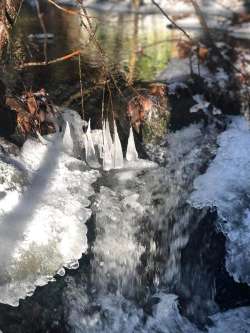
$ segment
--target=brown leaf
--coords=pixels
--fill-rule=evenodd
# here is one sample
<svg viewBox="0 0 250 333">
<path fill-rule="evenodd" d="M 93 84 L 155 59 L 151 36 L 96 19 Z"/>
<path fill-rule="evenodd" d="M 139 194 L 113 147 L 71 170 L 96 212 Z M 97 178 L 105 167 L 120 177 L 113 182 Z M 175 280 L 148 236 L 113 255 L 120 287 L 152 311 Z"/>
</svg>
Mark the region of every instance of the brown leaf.
<svg viewBox="0 0 250 333">
<path fill-rule="evenodd" d="M 207 49 L 209 48 L 203 47 L 199 47 L 198 52 L 199 59 L 203 62 L 205 61 L 208 55 L 209 50 Z"/>
<path fill-rule="evenodd" d="M 28 93 L 27 103 L 28 109 L 29 112 L 34 115 L 38 110 L 37 103 L 35 98 L 33 94 L 32 93 Z"/>
</svg>

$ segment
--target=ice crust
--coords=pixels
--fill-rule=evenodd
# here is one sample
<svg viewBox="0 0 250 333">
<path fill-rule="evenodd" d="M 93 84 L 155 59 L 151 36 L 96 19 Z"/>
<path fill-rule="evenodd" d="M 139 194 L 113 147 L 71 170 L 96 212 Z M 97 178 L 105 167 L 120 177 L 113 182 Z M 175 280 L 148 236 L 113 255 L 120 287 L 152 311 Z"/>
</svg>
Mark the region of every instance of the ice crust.
<svg viewBox="0 0 250 333">
<path fill-rule="evenodd" d="M 216 208 L 219 216 L 218 226 L 225 235 L 227 240 L 226 245 L 227 249 L 226 264 L 226 268 L 236 281 L 246 282 L 250 285 L 250 248 L 249 244 L 250 234 L 250 212 L 249 208 L 250 190 L 250 176 L 249 172 L 250 168 L 250 134 L 249 125 L 245 119 L 240 117 L 232 117 L 227 130 L 220 135 L 217 142 L 219 146 L 216 156 L 209 166 L 205 174 L 198 177 L 194 182 L 194 186 L 195 190 L 192 194 L 189 201 L 194 207 L 199 208 L 207 207 Z"/>
<path fill-rule="evenodd" d="M 79 259 L 87 246 L 85 221 L 91 216 L 91 210 L 86 207 L 90 204 L 88 197 L 94 193 L 91 185 L 99 175 L 98 171 L 90 170 L 85 163 L 72 156 L 73 143 L 71 138 L 69 124 L 67 124 L 65 130 L 65 137 L 54 140 L 50 138 L 51 142 L 45 145 L 34 139 L 28 139 L 23 146 L 20 157 L 15 158 L 14 162 L 5 163 L 0 156 L 0 251 L 1 255 L 0 272 L 0 301 L 17 307 L 20 299 L 31 294 L 37 286 L 42 286 L 52 279 L 58 270 L 64 266 L 71 268 L 77 268 Z M 15 165 L 21 165 L 20 169 Z"/>
</svg>

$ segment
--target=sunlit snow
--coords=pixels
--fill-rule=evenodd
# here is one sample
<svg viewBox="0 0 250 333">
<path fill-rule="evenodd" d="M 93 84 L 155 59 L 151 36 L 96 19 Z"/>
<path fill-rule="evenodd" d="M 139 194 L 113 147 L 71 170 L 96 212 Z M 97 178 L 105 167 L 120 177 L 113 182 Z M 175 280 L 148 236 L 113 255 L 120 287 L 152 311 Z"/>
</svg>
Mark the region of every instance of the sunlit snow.
<svg viewBox="0 0 250 333">
<path fill-rule="evenodd" d="M 85 221 L 91 216 L 88 197 L 94 193 L 91 184 L 98 178 L 98 171 L 90 170 L 85 163 L 69 155 L 72 149 L 72 142 L 69 125 L 66 124 L 64 139 L 55 140 L 45 145 L 34 139 L 28 139 L 23 146 L 20 157 L 11 163 L 5 163 L 0 156 L 1 177 L 0 184 L 0 250 L 1 254 L 0 275 L 0 302 L 17 306 L 20 299 L 32 293 L 36 286 L 46 284 L 62 266 L 77 268 L 77 261 L 85 250 L 87 246 Z"/>
</svg>

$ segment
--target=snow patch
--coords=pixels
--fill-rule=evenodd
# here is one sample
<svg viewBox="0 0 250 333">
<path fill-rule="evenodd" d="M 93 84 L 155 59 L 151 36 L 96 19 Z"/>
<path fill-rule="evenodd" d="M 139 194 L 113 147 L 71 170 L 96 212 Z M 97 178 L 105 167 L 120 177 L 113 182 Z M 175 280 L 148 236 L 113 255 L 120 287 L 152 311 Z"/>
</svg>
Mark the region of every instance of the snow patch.
<svg viewBox="0 0 250 333">
<path fill-rule="evenodd" d="M 0 302 L 15 306 L 19 305 L 19 299 L 31 294 L 37 286 L 42 286 L 52 279 L 58 270 L 64 266 L 71 268 L 78 268 L 78 260 L 87 247 L 86 230 L 85 223 L 91 214 L 91 210 L 87 208 L 90 203 L 88 199 L 94 192 L 91 185 L 99 175 L 98 171 L 88 169 L 85 163 L 69 155 L 65 150 L 65 139 L 67 141 L 66 147 L 72 149 L 72 145 L 68 145 L 69 138 L 56 140 L 44 145 L 33 139 L 28 139 L 23 146 L 21 154 L 16 160 L 27 171 L 22 173 L 11 164 L 7 164 L 0 159 L 1 176 L 0 183 L 0 226 L 0 251 L 1 255 L 0 274 Z M 67 124 L 65 132 L 67 137 L 71 134 Z"/>
</svg>

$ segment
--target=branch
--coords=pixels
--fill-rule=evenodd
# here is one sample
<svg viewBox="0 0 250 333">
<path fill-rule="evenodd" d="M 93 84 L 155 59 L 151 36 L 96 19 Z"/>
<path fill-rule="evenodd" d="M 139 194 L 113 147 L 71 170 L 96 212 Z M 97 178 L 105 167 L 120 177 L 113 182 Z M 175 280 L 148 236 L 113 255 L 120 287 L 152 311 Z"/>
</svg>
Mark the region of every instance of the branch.
<svg viewBox="0 0 250 333">
<path fill-rule="evenodd" d="M 81 11 L 77 10 L 71 10 L 60 5 L 53 0 L 47 0 L 47 1 L 58 9 L 68 14 L 73 15 L 77 15 L 85 17 L 86 15 L 79 12 Z M 92 16 L 88 16 L 88 18 L 93 18 L 97 19 L 97 17 Z"/>
<path fill-rule="evenodd" d="M 208 43 L 210 47 L 215 47 L 215 43 L 214 42 L 208 26 L 204 16 L 198 4 L 195 0 L 190 0 L 191 3 L 194 8 L 196 14 L 200 22 L 200 24 L 207 38 Z"/>
<path fill-rule="evenodd" d="M 160 11 L 172 24 L 186 36 L 189 40 L 193 42 L 193 40 L 188 33 L 177 24 L 174 21 L 161 7 L 155 0 L 151 0 L 151 1 Z"/>
<path fill-rule="evenodd" d="M 47 61 L 37 62 L 31 62 L 25 63 L 19 66 L 17 69 L 23 69 L 29 67 L 45 66 L 48 65 L 53 64 L 59 62 L 65 61 L 77 56 L 78 56 L 82 53 L 80 52 L 82 51 L 78 50 L 71 53 L 61 57 Z"/>
</svg>

